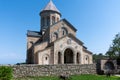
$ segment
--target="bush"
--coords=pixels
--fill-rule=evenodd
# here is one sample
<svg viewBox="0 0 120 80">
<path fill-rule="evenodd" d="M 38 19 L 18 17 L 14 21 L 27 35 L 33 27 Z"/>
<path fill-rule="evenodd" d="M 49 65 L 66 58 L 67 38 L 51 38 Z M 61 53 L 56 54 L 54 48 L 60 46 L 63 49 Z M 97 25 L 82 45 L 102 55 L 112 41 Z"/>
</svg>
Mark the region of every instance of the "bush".
<svg viewBox="0 0 120 80">
<path fill-rule="evenodd" d="M 12 73 L 13 72 L 11 67 L 4 66 L 0 66 L 0 80 L 12 80 L 13 76 Z"/>
</svg>

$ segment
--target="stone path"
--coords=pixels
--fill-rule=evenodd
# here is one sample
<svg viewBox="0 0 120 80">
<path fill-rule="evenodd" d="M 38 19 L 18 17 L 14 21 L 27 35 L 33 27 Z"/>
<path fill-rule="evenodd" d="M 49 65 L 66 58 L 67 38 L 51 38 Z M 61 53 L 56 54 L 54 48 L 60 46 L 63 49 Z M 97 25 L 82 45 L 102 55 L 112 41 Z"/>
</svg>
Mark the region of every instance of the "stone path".
<svg viewBox="0 0 120 80">
<path fill-rule="evenodd" d="M 119 77 L 120 77 L 120 75 L 114 75 Z"/>
</svg>

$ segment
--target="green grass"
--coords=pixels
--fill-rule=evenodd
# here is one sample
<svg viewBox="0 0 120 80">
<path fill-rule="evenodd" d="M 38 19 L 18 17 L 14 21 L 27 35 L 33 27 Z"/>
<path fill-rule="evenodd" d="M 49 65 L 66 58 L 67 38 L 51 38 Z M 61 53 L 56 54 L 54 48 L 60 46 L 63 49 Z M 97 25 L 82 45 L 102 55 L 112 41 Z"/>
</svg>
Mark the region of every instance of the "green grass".
<svg viewBox="0 0 120 80">
<path fill-rule="evenodd" d="M 120 80 L 120 77 L 113 76 L 109 77 L 98 75 L 73 75 L 75 76 L 70 76 L 70 79 L 68 80 Z M 25 78 L 21 78 L 15 79 L 13 80 L 61 80 L 57 77 L 29 77 Z"/>
<path fill-rule="evenodd" d="M 120 80 L 120 77 L 117 77 L 113 76 L 109 77 L 98 75 L 77 75 L 75 76 L 71 76 L 71 80 Z"/>
</svg>

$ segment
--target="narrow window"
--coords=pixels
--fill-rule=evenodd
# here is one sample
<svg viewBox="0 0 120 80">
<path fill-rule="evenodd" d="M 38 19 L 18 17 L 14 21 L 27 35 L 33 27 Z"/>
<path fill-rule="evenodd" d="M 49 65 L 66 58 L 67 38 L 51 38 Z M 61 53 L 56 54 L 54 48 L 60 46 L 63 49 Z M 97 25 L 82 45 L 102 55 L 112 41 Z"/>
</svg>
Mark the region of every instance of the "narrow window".
<svg viewBox="0 0 120 80">
<path fill-rule="evenodd" d="M 59 18 L 57 18 L 57 21 L 59 21 Z"/>
<path fill-rule="evenodd" d="M 63 35 L 67 34 L 66 33 L 64 29 L 63 31 Z"/>
<path fill-rule="evenodd" d="M 89 64 L 89 56 L 86 55 L 85 58 L 85 64 Z"/>
<path fill-rule="evenodd" d="M 78 65 L 80 63 L 79 59 L 80 61 L 80 55 L 81 54 L 77 53 L 77 63 Z"/>
<path fill-rule="evenodd" d="M 54 41 L 58 38 L 58 34 L 56 33 L 54 33 L 53 40 Z"/>
<path fill-rule="evenodd" d="M 41 26 L 44 26 L 45 24 L 45 19 L 46 18 L 42 17 L 41 22 Z"/>
<path fill-rule="evenodd" d="M 52 16 L 52 24 L 56 23 L 55 22 L 55 18 L 56 17 Z"/>
<path fill-rule="evenodd" d="M 45 59 L 47 60 L 47 56 Z"/>
<path fill-rule="evenodd" d="M 58 52 L 58 64 L 61 64 L 61 54 L 62 53 Z"/>
<path fill-rule="evenodd" d="M 66 28 L 63 27 L 62 30 L 62 34 L 63 36 L 67 34 L 68 33 Z"/>
<path fill-rule="evenodd" d="M 47 20 L 47 26 L 50 26 L 50 17 L 48 15 Z"/>
</svg>

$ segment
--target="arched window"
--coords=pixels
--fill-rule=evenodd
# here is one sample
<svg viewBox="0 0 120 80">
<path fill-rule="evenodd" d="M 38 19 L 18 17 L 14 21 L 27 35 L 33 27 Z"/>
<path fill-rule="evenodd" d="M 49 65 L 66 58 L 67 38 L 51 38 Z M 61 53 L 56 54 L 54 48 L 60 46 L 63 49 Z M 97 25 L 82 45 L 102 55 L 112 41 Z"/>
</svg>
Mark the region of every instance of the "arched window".
<svg viewBox="0 0 120 80">
<path fill-rule="evenodd" d="M 59 18 L 57 18 L 57 23 L 59 20 Z"/>
<path fill-rule="evenodd" d="M 77 53 L 77 57 L 76 60 L 77 64 L 80 64 L 80 55 L 81 54 Z"/>
<path fill-rule="evenodd" d="M 62 53 L 58 52 L 58 64 L 61 64 L 61 54 Z"/>
<path fill-rule="evenodd" d="M 84 62 L 85 60 L 85 64 L 89 64 L 89 56 L 87 54 L 84 59 L 85 59 Z"/>
<path fill-rule="evenodd" d="M 68 34 L 68 32 L 66 28 L 62 27 L 62 34 L 63 36 L 67 34 Z"/>
<path fill-rule="evenodd" d="M 64 29 L 62 34 L 65 35 L 66 35 L 66 31 Z"/>
<path fill-rule="evenodd" d="M 50 26 L 50 17 L 48 15 L 47 20 L 47 26 Z"/>
<path fill-rule="evenodd" d="M 45 26 L 45 19 L 46 18 L 42 17 L 41 22 L 41 26 Z"/>
<path fill-rule="evenodd" d="M 45 54 L 44 56 L 43 54 L 43 61 L 42 59 L 43 65 L 48 65 L 49 63 L 49 55 Z"/>
<path fill-rule="evenodd" d="M 52 16 L 52 24 L 56 23 L 55 22 L 55 18 L 56 17 Z"/>
<path fill-rule="evenodd" d="M 58 33 L 55 32 L 53 35 L 53 41 L 55 41 L 58 37 Z"/>
</svg>

